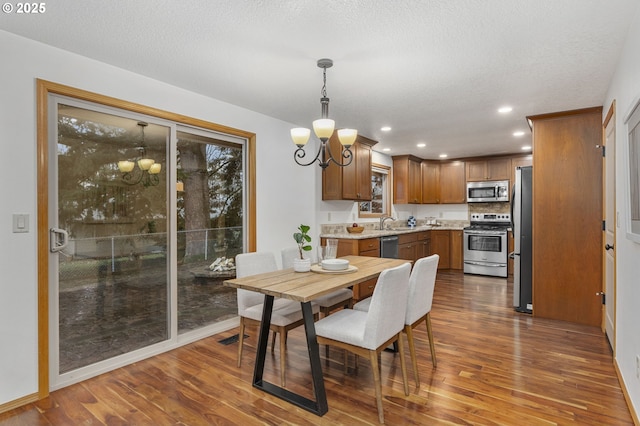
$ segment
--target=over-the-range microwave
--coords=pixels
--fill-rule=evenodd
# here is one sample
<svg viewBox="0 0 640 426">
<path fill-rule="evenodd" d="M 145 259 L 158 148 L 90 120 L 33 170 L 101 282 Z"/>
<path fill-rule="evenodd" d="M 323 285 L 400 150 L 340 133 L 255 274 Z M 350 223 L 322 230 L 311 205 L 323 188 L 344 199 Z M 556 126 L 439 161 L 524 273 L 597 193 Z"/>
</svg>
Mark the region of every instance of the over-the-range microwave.
<svg viewBox="0 0 640 426">
<path fill-rule="evenodd" d="M 503 180 L 501 181 L 491 181 L 469 182 L 467 184 L 467 202 L 509 202 L 509 180 Z"/>
</svg>

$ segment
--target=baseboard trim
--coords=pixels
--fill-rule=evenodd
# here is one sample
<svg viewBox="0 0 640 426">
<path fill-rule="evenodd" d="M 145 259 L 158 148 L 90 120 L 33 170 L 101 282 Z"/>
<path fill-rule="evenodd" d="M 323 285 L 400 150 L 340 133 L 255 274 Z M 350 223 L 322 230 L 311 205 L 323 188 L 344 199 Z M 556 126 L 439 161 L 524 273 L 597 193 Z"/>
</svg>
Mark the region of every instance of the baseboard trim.
<svg viewBox="0 0 640 426">
<path fill-rule="evenodd" d="M 40 399 L 38 393 L 34 393 L 20 398 L 0 405 L 0 414 L 20 407 L 30 403 L 38 401 Z"/>
<path fill-rule="evenodd" d="M 628 393 L 625 382 L 624 383 L 623 377 L 621 373 L 616 359 L 614 358 L 613 362 L 616 374 L 618 378 L 621 389 L 629 410 L 635 425 L 638 426 L 640 425 L 640 421 L 637 413 L 636 412 Z"/>
</svg>

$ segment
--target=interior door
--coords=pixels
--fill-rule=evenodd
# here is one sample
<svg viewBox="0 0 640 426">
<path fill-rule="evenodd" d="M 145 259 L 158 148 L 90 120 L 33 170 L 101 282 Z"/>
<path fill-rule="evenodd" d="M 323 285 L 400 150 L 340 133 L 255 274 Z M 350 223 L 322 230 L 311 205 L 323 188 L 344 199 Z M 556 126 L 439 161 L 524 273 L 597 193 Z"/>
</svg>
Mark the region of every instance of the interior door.
<svg viewBox="0 0 640 426">
<path fill-rule="evenodd" d="M 605 181 L 603 186 L 604 192 L 603 196 L 604 204 L 604 219 L 605 223 L 604 236 L 605 245 L 603 253 L 604 261 L 604 280 L 603 291 L 605 295 L 604 329 L 611 346 L 615 352 L 615 313 L 616 291 L 616 273 L 615 269 L 616 261 L 615 242 L 616 238 L 615 189 L 615 148 L 616 144 L 615 131 L 615 103 L 611 106 L 604 123 L 605 146 L 604 171 L 604 175 Z"/>
<path fill-rule="evenodd" d="M 53 97 L 50 104 L 56 114 L 50 118 L 49 175 L 50 200 L 49 219 L 51 230 L 49 285 L 50 381 L 53 389 L 107 368 L 111 361 L 169 339 L 168 213 L 166 168 L 170 127 L 141 121 L 134 117 L 126 117 L 101 107 L 68 99 Z"/>
</svg>

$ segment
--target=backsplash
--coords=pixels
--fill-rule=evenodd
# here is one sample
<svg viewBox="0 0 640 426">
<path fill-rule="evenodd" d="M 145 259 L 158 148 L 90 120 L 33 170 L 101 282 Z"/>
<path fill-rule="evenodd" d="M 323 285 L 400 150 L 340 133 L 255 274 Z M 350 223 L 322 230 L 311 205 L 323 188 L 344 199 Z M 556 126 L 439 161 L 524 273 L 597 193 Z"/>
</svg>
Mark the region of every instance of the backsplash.
<svg viewBox="0 0 640 426">
<path fill-rule="evenodd" d="M 468 203 L 469 214 L 482 213 L 510 213 L 510 202 L 492 202 L 490 203 Z"/>
</svg>

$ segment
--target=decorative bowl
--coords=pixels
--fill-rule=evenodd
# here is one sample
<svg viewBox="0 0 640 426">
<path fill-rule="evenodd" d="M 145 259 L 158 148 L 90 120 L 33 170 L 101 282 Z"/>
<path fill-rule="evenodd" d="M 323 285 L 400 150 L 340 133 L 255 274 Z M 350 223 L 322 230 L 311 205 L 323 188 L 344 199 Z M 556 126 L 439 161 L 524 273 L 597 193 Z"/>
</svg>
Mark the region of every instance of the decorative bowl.
<svg viewBox="0 0 640 426">
<path fill-rule="evenodd" d="M 345 259 L 327 259 L 322 261 L 321 265 L 323 269 L 335 271 L 344 270 L 348 269 L 349 265 L 349 261 Z"/>
<path fill-rule="evenodd" d="M 346 227 L 347 232 L 350 233 L 362 233 L 364 229 L 364 227 L 363 226 L 360 226 L 356 227 Z"/>
</svg>

